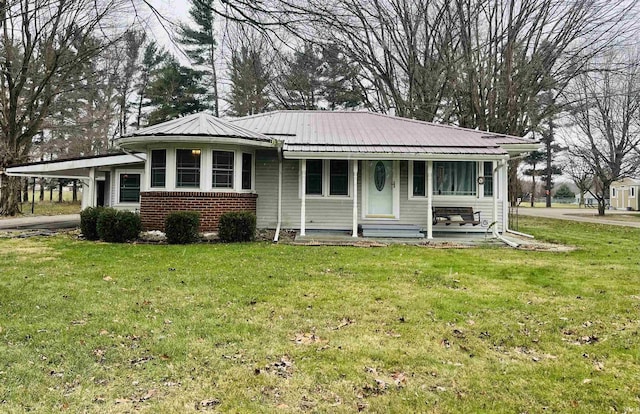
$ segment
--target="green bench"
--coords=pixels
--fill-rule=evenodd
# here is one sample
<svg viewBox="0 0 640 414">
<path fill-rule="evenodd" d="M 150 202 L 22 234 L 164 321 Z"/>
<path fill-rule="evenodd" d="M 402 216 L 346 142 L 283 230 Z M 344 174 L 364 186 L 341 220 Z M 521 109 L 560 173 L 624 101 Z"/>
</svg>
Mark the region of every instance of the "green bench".
<svg viewBox="0 0 640 414">
<path fill-rule="evenodd" d="M 454 224 L 458 224 L 461 226 L 467 224 L 475 226 L 481 223 L 480 218 L 480 211 L 474 212 L 472 207 L 433 207 L 433 225 L 442 224 L 449 225 Z"/>
</svg>

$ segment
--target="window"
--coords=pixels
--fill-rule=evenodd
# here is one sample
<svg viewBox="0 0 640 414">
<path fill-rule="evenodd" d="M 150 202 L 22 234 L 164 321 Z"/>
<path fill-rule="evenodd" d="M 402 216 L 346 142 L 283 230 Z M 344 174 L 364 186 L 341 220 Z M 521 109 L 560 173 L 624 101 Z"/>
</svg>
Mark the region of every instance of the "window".
<svg viewBox="0 0 640 414">
<path fill-rule="evenodd" d="M 323 195 L 323 160 L 306 160 L 306 195 Z"/>
<path fill-rule="evenodd" d="M 611 196 L 612 198 L 616 198 L 617 197 L 616 194 L 616 188 L 612 187 L 611 190 Z"/>
<path fill-rule="evenodd" d="M 445 162 L 434 162 L 435 188 L 435 193 L 439 195 L 446 195 L 467 196 L 476 195 L 476 181 L 477 171 L 476 162 L 470 161 L 449 161 Z"/>
<path fill-rule="evenodd" d="M 426 197 L 426 161 L 413 161 L 412 186 L 412 193 L 413 197 Z"/>
<path fill-rule="evenodd" d="M 305 186 L 307 195 L 327 197 L 349 197 L 350 186 L 349 160 L 326 160 L 308 159 L 306 162 L 306 177 Z"/>
<path fill-rule="evenodd" d="M 215 151 L 214 149 L 212 160 L 212 188 L 233 188 L 234 168 L 234 153 L 227 151 Z"/>
<path fill-rule="evenodd" d="M 252 154 L 246 153 L 242 153 L 242 176 L 241 180 L 242 184 L 241 188 L 244 190 L 252 190 L 252 167 L 253 165 Z"/>
<path fill-rule="evenodd" d="M 329 195 L 348 196 L 349 184 L 349 160 L 331 160 L 329 169 L 330 173 L 330 184 Z"/>
<path fill-rule="evenodd" d="M 140 192 L 140 174 L 128 174 L 124 173 L 119 176 L 120 187 L 119 196 L 119 202 L 123 203 L 126 202 L 139 202 Z"/>
<path fill-rule="evenodd" d="M 630 187 L 630 197 L 635 197 L 635 187 L 631 186 L 633 187 Z"/>
<path fill-rule="evenodd" d="M 483 172 L 484 180 L 483 194 L 485 197 L 489 197 L 493 196 L 493 162 L 484 162 Z"/>
<path fill-rule="evenodd" d="M 166 150 L 162 149 L 163 150 L 151 150 L 151 187 L 165 187 L 166 181 Z"/>
<path fill-rule="evenodd" d="M 200 175 L 201 153 L 201 149 L 178 149 L 176 152 L 176 187 L 200 187 Z"/>
</svg>

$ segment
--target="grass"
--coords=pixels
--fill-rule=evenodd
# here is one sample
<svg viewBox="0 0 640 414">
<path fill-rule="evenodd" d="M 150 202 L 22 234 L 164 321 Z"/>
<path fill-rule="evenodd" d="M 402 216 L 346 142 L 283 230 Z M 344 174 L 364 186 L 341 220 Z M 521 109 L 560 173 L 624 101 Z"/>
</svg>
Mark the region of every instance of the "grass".
<svg viewBox="0 0 640 414">
<path fill-rule="evenodd" d="M 411 246 L 376 248 L 286 246 L 267 243 L 187 246 L 119 245 L 78 241 L 69 236 L 0 240 L 0 411 L 143 412 L 184 412 L 213 409 L 225 412 L 509 412 L 634 412 L 640 405 L 640 229 L 527 218 L 520 219 L 520 229 L 545 240 L 578 246 L 577 250 L 563 253 L 520 251 L 505 248 L 433 249 Z"/>
</svg>

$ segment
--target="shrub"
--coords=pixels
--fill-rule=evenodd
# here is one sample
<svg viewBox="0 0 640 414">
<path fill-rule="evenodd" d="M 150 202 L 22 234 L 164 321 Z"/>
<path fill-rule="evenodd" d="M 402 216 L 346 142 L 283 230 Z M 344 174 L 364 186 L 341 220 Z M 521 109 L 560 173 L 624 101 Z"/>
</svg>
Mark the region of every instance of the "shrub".
<svg viewBox="0 0 640 414">
<path fill-rule="evenodd" d="M 100 212 L 105 208 L 101 207 L 88 207 L 81 211 L 80 216 L 80 227 L 82 235 L 88 240 L 98 240 L 99 236 L 97 230 L 97 222 Z"/>
<path fill-rule="evenodd" d="M 168 214 L 165 220 L 165 232 L 168 244 L 183 244 L 194 243 L 199 241 L 198 229 L 200 224 L 200 216 L 199 212 L 191 211 L 183 211 L 179 212 L 172 212 Z"/>
<path fill-rule="evenodd" d="M 139 215 L 135 213 L 127 211 L 121 211 L 111 208 L 104 208 L 100 213 L 97 220 L 97 232 L 101 240 L 108 242 L 115 242 L 120 243 L 136 239 L 141 231 L 141 221 Z"/>
<path fill-rule="evenodd" d="M 229 212 L 221 215 L 219 221 L 218 235 L 221 241 L 226 242 L 235 242 L 252 241 L 255 239 L 256 225 L 256 215 L 250 212 Z"/>
</svg>

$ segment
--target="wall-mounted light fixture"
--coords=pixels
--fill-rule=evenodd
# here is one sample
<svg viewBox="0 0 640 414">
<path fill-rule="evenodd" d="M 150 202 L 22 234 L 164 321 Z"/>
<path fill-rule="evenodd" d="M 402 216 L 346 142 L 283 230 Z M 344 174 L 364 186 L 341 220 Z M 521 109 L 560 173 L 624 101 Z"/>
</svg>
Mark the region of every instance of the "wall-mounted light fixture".
<svg viewBox="0 0 640 414">
<path fill-rule="evenodd" d="M 201 154 L 201 150 L 199 149 L 192 149 L 192 151 L 191 151 L 193 156 L 199 156 Z"/>
</svg>

